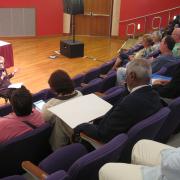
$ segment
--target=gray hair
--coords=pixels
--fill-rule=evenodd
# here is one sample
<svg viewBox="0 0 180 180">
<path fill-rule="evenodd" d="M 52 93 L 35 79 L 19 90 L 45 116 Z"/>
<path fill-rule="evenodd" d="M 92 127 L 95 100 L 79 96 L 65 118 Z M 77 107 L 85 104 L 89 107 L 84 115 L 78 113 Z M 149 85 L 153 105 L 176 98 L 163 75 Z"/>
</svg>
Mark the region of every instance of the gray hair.
<svg viewBox="0 0 180 180">
<path fill-rule="evenodd" d="M 145 79 L 149 78 L 149 79 L 151 78 L 152 70 L 150 63 L 146 62 L 148 61 L 144 59 L 136 59 L 134 60 L 133 60 L 127 64 L 127 68 L 126 71 L 127 75 L 132 72 L 134 72 L 136 75 L 138 79 Z"/>
<path fill-rule="evenodd" d="M 152 34 L 152 38 L 153 36 L 156 40 L 161 41 L 162 37 L 162 33 L 159 31 L 154 31 Z"/>
</svg>

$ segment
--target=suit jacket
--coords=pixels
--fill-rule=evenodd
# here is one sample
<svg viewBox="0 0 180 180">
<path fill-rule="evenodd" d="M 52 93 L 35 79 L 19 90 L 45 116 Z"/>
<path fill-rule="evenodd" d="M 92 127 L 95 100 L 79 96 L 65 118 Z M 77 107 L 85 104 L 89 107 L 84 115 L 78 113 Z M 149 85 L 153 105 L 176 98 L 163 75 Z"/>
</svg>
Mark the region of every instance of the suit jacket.
<svg viewBox="0 0 180 180">
<path fill-rule="evenodd" d="M 161 97 L 168 98 L 172 98 L 172 99 L 177 97 L 180 96 L 180 66 L 179 64 L 175 71 L 172 75 L 172 79 L 168 84 L 164 85 L 153 85 L 153 89 L 157 91 Z"/>
<path fill-rule="evenodd" d="M 147 86 L 139 89 L 135 91 L 123 98 L 123 100 L 118 102 L 104 117 L 100 122 L 97 129 L 98 129 L 98 133 L 99 139 L 105 142 L 107 142 L 117 135 L 121 133 L 124 133 L 128 131 L 131 127 L 137 123 L 153 114 L 159 110 L 162 106 L 158 93 L 152 90 L 151 86 Z"/>
</svg>

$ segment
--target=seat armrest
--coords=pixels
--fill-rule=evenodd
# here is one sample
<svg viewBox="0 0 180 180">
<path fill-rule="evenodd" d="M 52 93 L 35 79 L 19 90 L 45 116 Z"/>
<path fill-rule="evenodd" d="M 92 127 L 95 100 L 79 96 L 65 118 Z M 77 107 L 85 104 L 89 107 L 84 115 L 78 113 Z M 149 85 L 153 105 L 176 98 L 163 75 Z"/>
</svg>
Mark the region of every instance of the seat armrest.
<svg viewBox="0 0 180 180">
<path fill-rule="evenodd" d="M 27 161 L 23 161 L 22 163 L 22 167 L 25 171 L 36 179 L 43 180 L 45 180 L 47 178 L 48 174 L 37 166 L 32 163 L 33 162 Z"/>
<path fill-rule="evenodd" d="M 109 76 L 106 74 L 100 74 L 100 76 L 99 77 L 103 79 L 104 79 Z"/>
<path fill-rule="evenodd" d="M 85 87 L 89 85 L 86 83 L 81 83 L 81 87 Z"/>
<path fill-rule="evenodd" d="M 100 97 L 106 96 L 105 95 L 105 94 L 100 92 L 96 92 L 93 94 L 95 94 Z"/>
<path fill-rule="evenodd" d="M 103 144 L 103 143 L 97 140 L 90 137 L 84 133 L 81 132 L 80 135 L 80 137 L 84 140 L 88 142 L 96 149 L 100 148 Z"/>
</svg>

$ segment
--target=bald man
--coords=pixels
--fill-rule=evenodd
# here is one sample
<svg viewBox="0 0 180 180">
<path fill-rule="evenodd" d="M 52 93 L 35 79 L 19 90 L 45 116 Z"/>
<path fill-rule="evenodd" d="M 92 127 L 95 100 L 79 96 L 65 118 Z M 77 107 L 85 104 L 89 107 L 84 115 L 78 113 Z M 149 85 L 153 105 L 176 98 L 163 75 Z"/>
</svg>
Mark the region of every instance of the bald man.
<svg viewBox="0 0 180 180">
<path fill-rule="evenodd" d="M 172 33 L 172 36 L 176 43 L 173 49 L 173 55 L 177 57 L 180 57 L 180 28 L 175 28 Z"/>
</svg>

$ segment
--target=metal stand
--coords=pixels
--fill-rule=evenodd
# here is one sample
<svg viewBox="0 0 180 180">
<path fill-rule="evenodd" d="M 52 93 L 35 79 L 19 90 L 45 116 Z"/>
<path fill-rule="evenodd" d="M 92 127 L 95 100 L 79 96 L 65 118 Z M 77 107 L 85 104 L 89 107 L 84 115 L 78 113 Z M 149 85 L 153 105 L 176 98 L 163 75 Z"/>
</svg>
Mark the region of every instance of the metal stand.
<svg viewBox="0 0 180 180">
<path fill-rule="evenodd" d="M 75 15 L 71 15 L 71 29 L 72 35 L 73 43 L 75 43 Z"/>
</svg>

